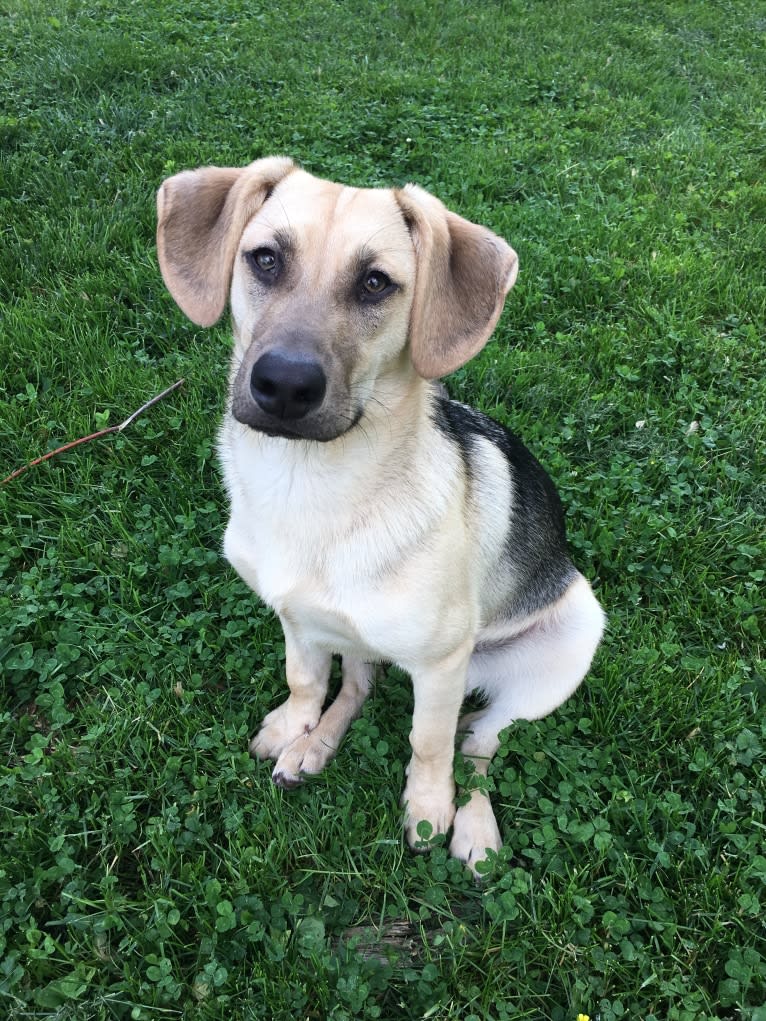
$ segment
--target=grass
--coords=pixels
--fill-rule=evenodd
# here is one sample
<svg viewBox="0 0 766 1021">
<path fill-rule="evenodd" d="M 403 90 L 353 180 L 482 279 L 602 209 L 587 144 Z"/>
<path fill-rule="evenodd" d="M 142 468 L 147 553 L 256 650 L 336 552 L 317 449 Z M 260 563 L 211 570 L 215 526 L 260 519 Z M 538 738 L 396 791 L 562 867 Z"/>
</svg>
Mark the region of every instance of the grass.
<svg viewBox="0 0 766 1021">
<path fill-rule="evenodd" d="M 427 3 L 356 5 L 330 0 L 273 4 L 176 0 L 165 4 L 11 0 L 2 7 L 0 105 L 0 475 L 68 440 L 120 420 L 182 375 L 188 383 L 120 435 L 60 456 L 0 489 L 0 640 L 3 852 L 0 856 L 0 1012 L 10 1019 L 492 1019 L 749 1019 L 766 1018 L 763 620 L 766 259 L 764 4 L 756 0 L 707 3 Z M 421 858 L 404 850 L 398 809 L 412 700 L 406 676 L 391 670 L 324 776 L 287 795 L 246 754 L 248 735 L 284 692 L 280 629 L 218 555 L 226 511 L 212 449 L 225 383 L 227 328 L 200 331 L 184 320 L 163 288 L 155 260 L 153 191 L 169 172 L 205 163 L 240 164 L 270 152 L 288 153 L 319 174 L 367 186 L 417 180 L 461 213 L 504 234 L 520 253 L 522 272 L 492 344 L 448 382 L 454 395 L 481 405 L 520 433 L 556 479 L 567 507 L 572 551 L 608 609 L 611 629 L 585 686 L 551 718 L 510 729 L 491 773 L 505 847 L 479 887 L 441 847 Z"/>
</svg>

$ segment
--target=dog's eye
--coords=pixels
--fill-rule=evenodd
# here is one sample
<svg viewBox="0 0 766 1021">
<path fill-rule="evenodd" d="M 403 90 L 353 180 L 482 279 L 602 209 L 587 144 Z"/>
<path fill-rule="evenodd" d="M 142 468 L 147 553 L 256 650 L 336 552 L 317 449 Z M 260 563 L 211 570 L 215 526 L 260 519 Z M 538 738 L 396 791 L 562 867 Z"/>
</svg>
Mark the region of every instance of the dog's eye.
<svg viewBox="0 0 766 1021">
<path fill-rule="evenodd" d="M 366 293 L 373 295 L 381 294 L 391 283 L 390 278 L 383 273 L 378 271 L 370 271 L 365 277 L 363 283 L 363 288 Z"/>
<path fill-rule="evenodd" d="M 280 257 L 278 253 L 270 248 L 266 247 L 260 247 L 245 253 L 245 257 L 256 275 L 262 280 L 269 282 L 274 281 L 279 274 L 281 266 Z"/>
<path fill-rule="evenodd" d="M 358 297 L 361 302 L 373 303 L 385 298 L 397 287 L 384 272 L 377 270 L 367 270 L 360 279 L 358 286 Z"/>
</svg>

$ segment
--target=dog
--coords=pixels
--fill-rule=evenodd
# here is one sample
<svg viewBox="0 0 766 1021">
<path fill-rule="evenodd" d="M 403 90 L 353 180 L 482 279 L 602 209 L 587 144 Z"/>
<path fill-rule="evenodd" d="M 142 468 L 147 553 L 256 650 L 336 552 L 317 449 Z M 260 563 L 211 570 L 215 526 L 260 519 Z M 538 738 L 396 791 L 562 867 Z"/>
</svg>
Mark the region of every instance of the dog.
<svg viewBox="0 0 766 1021">
<path fill-rule="evenodd" d="M 218 446 L 232 511 L 224 539 L 224 554 L 247 584 L 278 614 L 284 631 L 289 698 L 266 716 L 249 749 L 260 760 L 274 759 L 273 781 L 287 789 L 326 766 L 370 691 L 375 663 L 394 662 L 411 676 L 414 692 L 410 761 L 402 800 L 407 841 L 416 848 L 451 829 L 450 853 L 473 869 L 503 842 L 481 781 L 456 811 L 453 763 L 456 734 L 462 732 L 461 750 L 482 778 L 499 746 L 499 732 L 517 719 L 540 719 L 565 701 L 584 679 L 602 635 L 605 616 L 588 583 L 568 558 L 561 501 L 546 473 L 515 435 L 478 411 L 449 399 L 438 379 L 462 366 L 486 344 L 518 272 L 517 254 L 503 239 L 448 210 L 438 199 L 414 184 L 398 189 L 360 189 L 316 178 L 285 157 L 267 157 L 242 168 L 205 167 L 165 179 L 158 193 L 157 253 L 164 281 L 181 311 L 202 328 L 217 322 L 230 302 L 234 340 L 227 405 Z M 335 700 L 325 708 L 332 655 L 342 656 L 342 684 Z M 467 693 L 479 692 L 483 707 L 458 719 Z"/>
</svg>

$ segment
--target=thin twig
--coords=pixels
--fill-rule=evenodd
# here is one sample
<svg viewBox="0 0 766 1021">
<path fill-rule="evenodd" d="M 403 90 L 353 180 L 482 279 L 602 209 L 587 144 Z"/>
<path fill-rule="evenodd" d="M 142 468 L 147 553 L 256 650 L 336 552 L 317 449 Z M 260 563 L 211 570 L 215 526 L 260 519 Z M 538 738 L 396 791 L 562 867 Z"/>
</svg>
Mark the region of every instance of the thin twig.
<svg viewBox="0 0 766 1021">
<path fill-rule="evenodd" d="M 147 402 L 134 412 L 119 425 L 116 427 L 116 431 L 122 431 L 134 421 L 137 417 L 164 398 L 183 384 L 185 380 L 181 378 L 173 384 Z"/>
<path fill-rule="evenodd" d="M 122 431 L 128 426 L 140 415 L 179 387 L 183 385 L 184 379 L 182 378 L 144 404 L 121 423 L 98 431 L 65 444 L 29 462 L 0 481 L 0 484 L 4 484 L 23 474 L 30 468 L 46 461 L 61 453 L 101 437 Z"/>
</svg>

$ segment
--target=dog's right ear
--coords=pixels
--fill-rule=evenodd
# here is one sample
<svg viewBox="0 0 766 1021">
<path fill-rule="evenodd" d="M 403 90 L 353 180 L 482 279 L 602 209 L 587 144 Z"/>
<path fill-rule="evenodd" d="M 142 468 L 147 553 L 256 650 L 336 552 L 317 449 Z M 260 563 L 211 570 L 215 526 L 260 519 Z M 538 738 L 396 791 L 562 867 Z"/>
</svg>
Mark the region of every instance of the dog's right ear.
<svg viewBox="0 0 766 1021">
<path fill-rule="evenodd" d="M 394 193 L 408 225 L 416 254 L 416 276 L 410 322 L 410 351 L 414 367 L 421 376 L 431 379 L 450 373 L 473 357 L 487 342 L 499 318 L 506 295 L 515 282 L 518 270 L 518 259 L 514 250 L 502 239 L 487 229 L 472 223 L 446 209 L 438 199 L 415 185 L 408 185 Z"/>
<path fill-rule="evenodd" d="M 182 311 L 196 324 L 205 327 L 213 325 L 222 315 L 227 300 L 237 246 L 244 229 L 278 183 L 296 167 L 291 159 L 283 157 L 267 157 L 242 168 L 207 167 L 180 173 L 164 181 L 157 194 L 158 225 L 157 230 L 158 259 L 165 284 Z"/>
</svg>

